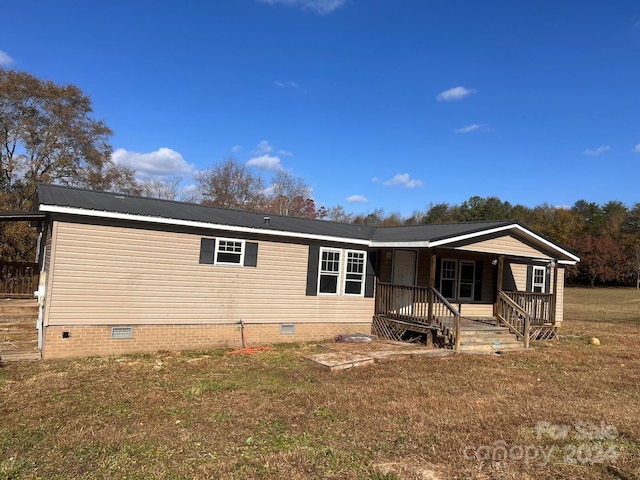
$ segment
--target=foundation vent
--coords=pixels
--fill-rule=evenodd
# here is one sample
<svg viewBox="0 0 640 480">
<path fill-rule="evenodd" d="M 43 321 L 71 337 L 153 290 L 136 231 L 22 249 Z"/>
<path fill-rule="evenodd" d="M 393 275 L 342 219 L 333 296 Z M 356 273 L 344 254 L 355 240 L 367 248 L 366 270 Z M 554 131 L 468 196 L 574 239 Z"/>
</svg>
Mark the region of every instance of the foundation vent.
<svg viewBox="0 0 640 480">
<path fill-rule="evenodd" d="M 280 327 L 280 333 L 283 334 L 295 334 L 295 325 L 293 324 L 282 324 Z"/>
<path fill-rule="evenodd" d="M 111 338 L 116 339 L 128 339 L 133 338 L 133 327 L 112 327 Z"/>
</svg>

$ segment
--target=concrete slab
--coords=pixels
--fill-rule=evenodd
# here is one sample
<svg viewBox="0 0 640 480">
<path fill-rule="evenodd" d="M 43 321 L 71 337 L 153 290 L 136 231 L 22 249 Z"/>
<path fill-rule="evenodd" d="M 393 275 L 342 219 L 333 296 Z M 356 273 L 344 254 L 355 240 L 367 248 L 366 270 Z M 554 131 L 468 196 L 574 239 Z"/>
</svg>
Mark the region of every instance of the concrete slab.
<svg viewBox="0 0 640 480">
<path fill-rule="evenodd" d="M 343 370 L 359 366 L 370 365 L 376 361 L 372 358 L 367 356 L 346 352 L 327 352 L 329 353 L 313 354 L 305 358 L 331 371 Z"/>
</svg>

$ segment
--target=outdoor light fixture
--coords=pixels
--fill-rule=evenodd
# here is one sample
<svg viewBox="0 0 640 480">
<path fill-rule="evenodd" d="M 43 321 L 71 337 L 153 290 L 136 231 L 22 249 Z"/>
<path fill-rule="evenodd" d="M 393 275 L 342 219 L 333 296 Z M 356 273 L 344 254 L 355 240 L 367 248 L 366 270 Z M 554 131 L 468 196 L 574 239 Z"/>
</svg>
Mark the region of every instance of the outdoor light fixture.
<svg viewBox="0 0 640 480">
<path fill-rule="evenodd" d="M 498 264 L 498 259 L 493 259 L 491 262 L 492 265 L 495 266 Z"/>
</svg>

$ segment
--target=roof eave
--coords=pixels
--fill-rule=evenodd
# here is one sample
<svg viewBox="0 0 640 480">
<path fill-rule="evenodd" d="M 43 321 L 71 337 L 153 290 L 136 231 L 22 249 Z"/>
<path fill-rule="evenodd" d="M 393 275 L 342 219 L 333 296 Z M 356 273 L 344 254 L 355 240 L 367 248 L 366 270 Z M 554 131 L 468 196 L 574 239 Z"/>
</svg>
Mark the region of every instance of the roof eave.
<svg viewBox="0 0 640 480">
<path fill-rule="evenodd" d="M 59 214 L 100 218 L 156 224 L 188 227 L 212 230 L 219 230 L 237 233 L 247 233 L 263 235 L 335 242 L 366 246 L 369 247 L 371 242 L 367 239 L 358 239 L 343 237 L 339 237 L 328 235 L 321 235 L 278 230 L 238 226 L 169 218 L 148 216 L 106 211 L 89 210 L 73 207 L 68 207 L 52 205 L 40 205 L 40 211 Z"/>
</svg>

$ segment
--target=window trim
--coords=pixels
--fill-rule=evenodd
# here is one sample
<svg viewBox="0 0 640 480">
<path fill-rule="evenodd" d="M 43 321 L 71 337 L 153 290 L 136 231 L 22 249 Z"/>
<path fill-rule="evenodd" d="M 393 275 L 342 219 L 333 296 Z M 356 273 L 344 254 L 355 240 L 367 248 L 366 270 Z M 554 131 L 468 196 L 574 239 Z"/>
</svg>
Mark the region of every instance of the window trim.
<svg viewBox="0 0 640 480">
<path fill-rule="evenodd" d="M 319 260 L 318 266 L 317 289 L 317 296 L 339 296 L 341 292 L 341 277 L 343 257 L 343 250 L 338 248 L 324 247 L 320 247 L 318 260 Z M 322 268 L 323 256 L 324 252 L 331 252 L 339 254 L 338 261 L 338 272 L 327 271 L 325 272 Z M 321 284 L 321 278 L 323 274 L 337 277 L 336 278 L 336 292 L 320 292 Z"/>
<path fill-rule="evenodd" d="M 346 296 L 359 297 L 363 297 L 365 292 L 366 275 L 367 267 L 367 251 L 363 250 L 347 249 L 344 252 L 344 268 L 340 267 L 343 272 L 342 295 Z M 348 272 L 349 253 L 355 254 L 362 255 L 362 271 L 359 275 L 361 276 L 360 283 L 360 293 L 346 293 L 347 278 Z M 350 282 L 354 282 L 354 280 L 349 280 Z"/>
<path fill-rule="evenodd" d="M 547 274 L 546 267 L 537 265 L 533 265 L 531 273 L 531 293 L 546 293 L 546 278 Z M 535 282 L 536 276 L 536 271 L 541 271 L 542 282 Z M 536 287 L 540 287 L 540 292 L 536 292 L 535 289 Z"/>
<path fill-rule="evenodd" d="M 214 259 L 214 265 L 224 265 L 229 266 L 240 267 L 244 266 L 244 262 L 246 247 L 246 241 L 242 239 L 221 237 L 217 237 L 215 242 Z M 235 242 L 240 243 L 240 254 L 238 262 L 226 262 L 218 260 L 218 255 L 220 252 L 220 248 L 221 242 Z"/>
</svg>

